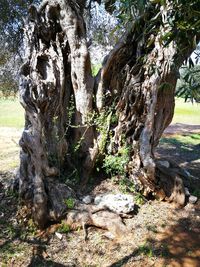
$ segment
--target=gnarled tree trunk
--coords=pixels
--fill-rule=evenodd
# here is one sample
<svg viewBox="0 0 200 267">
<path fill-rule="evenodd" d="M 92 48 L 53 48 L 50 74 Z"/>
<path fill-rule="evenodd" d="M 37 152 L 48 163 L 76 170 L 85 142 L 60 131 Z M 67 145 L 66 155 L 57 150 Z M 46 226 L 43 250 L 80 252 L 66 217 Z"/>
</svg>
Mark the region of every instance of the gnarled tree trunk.
<svg viewBox="0 0 200 267">
<path fill-rule="evenodd" d="M 63 199 L 70 194 L 68 189 L 62 191 L 64 197 L 58 198 L 54 191 L 59 192 L 58 186 L 54 188 L 53 184 L 59 183 L 63 171 L 78 171 L 81 176 L 81 183 L 85 184 L 95 164 L 96 157 L 102 152 L 101 144 L 102 138 L 105 138 L 94 123 L 93 118 L 109 110 L 109 106 L 115 101 L 114 111 L 117 115 L 118 121 L 114 123 L 108 122 L 109 133 L 103 150 L 106 153 L 108 143 L 110 153 L 117 153 L 125 141 L 130 148 L 130 160 L 126 168 L 128 177 L 134 181 L 137 187 L 146 193 L 163 191 L 169 198 L 174 191 L 174 186 L 179 182 L 179 188 L 184 196 L 183 186 L 173 175 L 160 179 L 160 169 L 156 169 L 154 150 L 164 130 L 172 120 L 174 109 L 174 92 L 178 75 L 178 70 L 184 60 L 193 49 L 188 45 L 184 47 L 175 39 L 167 43 L 163 41 L 163 34 L 171 31 L 170 25 L 165 21 L 169 6 L 156 11 L 160 14 L 156 17 L 157 31 L 141 34 L 147 27 L 146 21 L 155 20 L 155 10 L 149 8 L 148 13 L 141 17 L 123 37 L 107 57 L 100 72 L 94 80 L 91 74 L 91 66 L 86 37 L 85 23 L 83 17 L 83 10 L 86 1 L 50 0 L 43 2 L 39 8 L 32 6 L 26 28 L 26 51 L 25 62 L 21 69 L 20 95 L 22 104 L 25 109 L 26 119 L 25 128 L 20 142 L 21 148 L 21 159 L 19 177 L 19 185 L 21 198 L 32 204 L 34 219 L 42 228 L 48 220 L 56 220 L 62 217 L 65 210 Z M 184 55 L 179 53 L 182 48 L 186 49 Z"/>
</svg>

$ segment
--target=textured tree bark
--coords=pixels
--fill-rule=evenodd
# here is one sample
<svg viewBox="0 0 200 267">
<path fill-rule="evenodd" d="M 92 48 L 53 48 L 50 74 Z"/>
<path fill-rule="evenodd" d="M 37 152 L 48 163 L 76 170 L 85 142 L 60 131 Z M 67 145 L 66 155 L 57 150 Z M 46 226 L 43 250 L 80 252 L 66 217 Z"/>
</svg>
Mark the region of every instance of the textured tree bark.
<svg viewBox="0 0 200 267">
<path fill-rule="evenodd" d="M 53 203 L 53 200 L 49 200 L 52 194 L 48 194 L 49 177 L 59 177 L 62 171 L 66 156 L 72 147 L 80 143 L 78 159 L 82 162 L 83 178 L 87 175 L 92 168 L 94 155 L 91 150 L 93 143 L 93 129 L 86 124 L 87 114 L 92 111 L 93 83 L 93 79 L 91 73 L 89 54 L 87 50 L 85 30 L 84 22 L 82 16 L 82 6 L 69 1 L 44 1 L 38 10 L 34 5 L 30 9 L 30 15 L 26 30 L 26 61 L 21 69 L 21 77 L 20 92 L 21 102 L 25 110 L 26 118 L 26 125 L 20 141 L 21 148 L 20 179 L 20 194 L 23 199 L 32 201 L 35 220 L 42 228 L 49 219 L 49 211 L 51 208 L 48 203 Z M 70 101 L 72 97 L 75 102 L 75 106 L 73 122 L 75 126 L 70 135 L 70 139 L 66 140 L 67 129 L 71 126 L 67 125 L 72 118 L 69 118 L 69 111 L 72 105 Z M 60 213 L 55 210 L 54 218 L 59 217 Z M 60 203 L 60 210 L 64 209 L 64 203 Z"/>
<path fill-rule="evenodd" d="M 130 159 L 127 169 L 128 177 L 133 180 L 137 188 L 143 191 L 146 195 L 151 192 L 159 195 L 161 191 L 168 196 L 174 194 L 174 188 L 177 187 L 183 196 L 182 198 L 174 197 L 179 204 L 184 204 L 185 195 L 183 183 L 177 177 L 175 173 L 165 173 L 164 177 L 160 172 L 161 167 L 157 168 L 154 155 L 155 149 L 163 132 L 172 120 L 174 112 L 174 95 L 176 83 L 179 73 L 178 71 L 184 60 L 191 53 L 192 49 L 187 43 L 187 47 L 175 40 L 166 45 L 162 40 L 162 34 L 170 33 L 171 29 L 170 25 L 166 23 L 167 13 L 171 6 L 166 5 L 166 7 L 160 10 L 159 28 L 157 32 L 153 34 L 141 35 L 143 28 L 137 29 L 133 23 L 133 28 L 121 40 L 111 52 L 107 58 L 97 78 L 96 85 L 96 102 L 98 110 L 100 111 L 111 103 L 113 99 L 117 99 L 116 112 L 118 115 L 118 124 L 112 128 L 113 138 L 109 141 L 112 145 L 113 154 L 119 151 L 123 143 L 122 137 L 131 148 Z M 147 19 L 150 23 L 156 13 L 149 12 Z M 145 25 L 142 16 L 138 24 Z M 183 50 L 185 51 L 184 56 L 179 52 Z M 104 95 L 109 92 L 107 97 Z"/>
<path fill-rule="evenodd" d="M 67 170 L 78 169 L 81 176 L 81 183 L 85 185 L 94 166 L 96 158 L 100 151 L 99 147 L 103 136 L 91 119 L 95 115 L 107 111 L 114 101 L 118 121 L 113 124 L 109 119 L 108 131 L 106 144 L 103 149 L 107 150 L 109 144 L 109 151 L 114 154 L 118 152 L 124 143 L 130 147 L 130 160 L 126 168 L 127 176 L 133 180 L 137 188 L 147 194 L 151 192 L 158 193 L 162 190 L 167 197 L 172 196 L 177 201 L 175 187 L 183 196 L 180 202 L 183 204 L 184 192 L 183 185 L 177 177 L 163 172 L 161 166 L 156 167 L 154 152 L 156 146 L 164 130 L 172 120 L 174 108 L 174 93 L 178 70 L 187 54 L 191 51 L 191 47 L 187 47 L 187 53 L 183 56 L 179 56 L 178 42 L 174 40 L 167 44 L 162 41 L 162 32 L 170 32 L 170 27 L 165 27 L 165 9 L 160 10 L 157 28 L 159 29 L 156 33 L 143 35 L 134 22 L 131 30 L 124 36 L 104 61 L 103 67 L 94 81 L 91 72 L 91 64 L 87 46 L 85 25 L 83 17 L 83 9 L 86 1 L 49 0 L 43 2 L 39 8 L 30 7 L 29 18 L 25 31 L 26 35 L 25 50 L 26 48 L 25 62 L 21 68 L 20 98 L 25 111 L 25 127 L 20 141 L 21 151 L 20 157 L 19 188 L 20 195 L 23 200 L 32 204 L 33 210 L 33 216 L 39 227 L 44 227 L 49 220 L 59 220 L 67 210 L 63 200 L 75 194 L 68 187 L 59 185 L 61 175 Z M 147 14 L 149 21 L 154 19 L 155 12 L 151 11 Z M 140 17 L 141 27 L 145 27 L 144 17 Z"/>
</svg>

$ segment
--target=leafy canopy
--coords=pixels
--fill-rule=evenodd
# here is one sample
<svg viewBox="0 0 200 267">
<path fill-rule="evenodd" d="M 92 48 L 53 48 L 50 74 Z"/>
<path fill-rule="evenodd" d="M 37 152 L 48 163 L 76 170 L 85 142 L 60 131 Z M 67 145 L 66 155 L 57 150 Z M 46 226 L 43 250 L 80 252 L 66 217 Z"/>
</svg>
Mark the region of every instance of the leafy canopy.
<svg viewBox="0 0 200 267">
<path fill-rule="evenodd" d="M 6 48 L 10 50 L 11 52 L 15 52 L 19 45 L 22 37 L 23 31 L 22 26 L 23 28 L 23 20 L 26 15 L 27 15 L 30 4 L 36 3 L 36 4 L 40 2 L 39 0 L 29 0 L 25 1 L 21 0 L 0 0 L 0 31 L 1 41 L 3 41 L 6 46 Z"/>
</svg>

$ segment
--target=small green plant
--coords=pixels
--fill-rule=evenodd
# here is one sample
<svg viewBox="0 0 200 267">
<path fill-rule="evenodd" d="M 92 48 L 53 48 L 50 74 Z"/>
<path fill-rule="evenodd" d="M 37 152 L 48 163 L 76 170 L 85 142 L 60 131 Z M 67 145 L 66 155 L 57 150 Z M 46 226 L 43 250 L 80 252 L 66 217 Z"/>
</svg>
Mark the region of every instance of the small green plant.
<svg viewBox="0 0 200 267">
<path fill-rule="evenodd" d="M 136 203 L 136 204 L 141 205 L 143 205 L 145 203 L 145 199 L 143 195 L 139 192 L 137 192 L 134 197 L 134 199 Z"/>
<path fill-rule="evenodd" d="M 155 225 L 147 225 L 147 230 L 153 232 L 154 233 L 158 233 L 157 226 Z"/>
<path fill-rule="evenodd" d="M 92 118 L 95 126 L 100 135 L 99 146 L 99 150 L 101 155 L 105 155 L 105 149 L 109 139 L 111 140 L 112 138 L 112 127 L 117 124 L 118 120 L 118 115 L 116 111 L 116 99 L 114 99 L 112 104 L 109 108 L 105 108 L 99 113 L 95 113 Z M 106 98 L 106 96 L 103 96 L 103 98 Z"/>
<path fill-rule="evenodd" d="M 1 265 L 2 267 L 4 263 L 5 265 L 3 266 L 9 266 L 8 263 L 10 260 L 15 258 L 16 257 L 24 256 L 27 252 L 27 248 L 23 243 L 19 244 L 16 245 L 14 242 L 5 242 L 5 243 L 1 248 L 1 262 L 2 260 L 0 267 Z"/>
<path fill-rule="evenodd" d="M 105 170 L 106 173 L 112 176 L 116 175 L 120 175 L 124 174 L 124 165 L 121 164 L 121 157 L 116 155 L 117 156 L 113 155 L 106 155 L 104 161 L 103 166 Z"/>
<path fill-rule="evenodd" d="M 116 180 L 115 179 L 115 178 L 112 179 L 115 184 L 116 182 L 119 186 L 119 190 L 123 193 L 125 194 L 128 193 L 135 193 L 135 186 L 133 182 L 129 179 L 125 177 L 121 177 L 120 179 Z"/>
<path fill-rule="evenodd" d="M 61 233 L 67 233 L 71 230 L 70 226 L 63 221 L 62 220 L 60 227 L 58 228 L 58 232 Z"/>
<path fill-rule="evenodd" d="M 142 244 L 144 245 L 139 246 L 138 251 L 138 253 L 149 257 L 152 258 L 154 254 L 152 246 L 146 243 Z"/>
<path fill-rule="evenodd" d="M 125 178 L 121 178 L 119 182 L 119 190 L 123 193 L 127 193 L 128 187 L 127 183 L 127 179 Z"/>
<path fill-rule="evenodd" d="M 15 238 L 18 234 L 18 232 L 16 228 L 14 227 L 12 226 L 14 225 L 8 224 L 6 227 L 5 231 L 4 232 L 8 238 Z"/>
<path fill-rule="evenodd" d="M 112 113 L 111 109 L 107 110 L 103 110 L 98 116 L 97 113 L 95 117 L 94 118 L 94 123 L 96 126 L 97 130 L 100 134 L 100 136 L 99 149 L 101 154 L 104 154 L 105 149 L 107 141 L 109 134 L 110 125 L 111 121 Z"/>
<path fill-rule="evenodd" d="M 71 198 L 69 198 L 65 200 L 65 204 L 66 204 L 68 209 L 73 209 L 75 205 L 75 199 Z"/>
<path fill-rule="evenodd" d="M 67 124 L 70 125 L 71 125 L 73 117 L 75 113 L 75 108 L 76 110 L 75 105 L 75 101 L 73 96 L 70 97 L 69 107 L 67 109 Z M 67 129 L 68 131 L 68 128 Z"/>
<path fill-rule="evenodd" d="M 27 230 L 29 235 L 35 236 L 37 231 L 37 228 L 33 220 L 34 219 L 29 219 L 27 225 Z"/>
<path fill-rule="evenodd" d="M 124 145 L 124 146 L 120 148 L 118 152 L 114 155 L 109 154 L 105 156 L 104 160 L 103 165 L 104 168 L 106 173 L 112 176 L 117 175 L 125 175 L 125 166 L 128 164 L 129 160 L 129 155 L 130 149 L 128 146 Z"/>
<path fill-rule="evenodd" d="M 72 153 L 75 155 L 79 150 L 80 149 L 83 142 L 84 141 L 86 132 L 87 132 L 88 128 L 86 128 L 86 129 L 81 137 L 75 145 L 74 145 Z"/>
</svg>

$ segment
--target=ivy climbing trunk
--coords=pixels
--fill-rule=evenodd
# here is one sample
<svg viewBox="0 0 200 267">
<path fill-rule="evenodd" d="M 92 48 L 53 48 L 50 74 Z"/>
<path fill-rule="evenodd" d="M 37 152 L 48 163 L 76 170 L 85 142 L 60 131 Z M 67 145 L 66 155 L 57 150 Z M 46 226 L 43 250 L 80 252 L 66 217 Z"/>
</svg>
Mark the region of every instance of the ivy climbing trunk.
<svg viewBox="0 0 200 267">
<path fill-rule="evenodd" d="M 69 189 L 59 185 L 63 175 L 71 173 L 70 178 L 78 172 L 80 177 L 79 184 L 85 185 L 94 167 L 97 157 L 102 158 L 105 153 L 117 154 L 125 143 L 130 149 L 129 161 L 125 167 L 126 174 L 135 184 L 137 188 L 145 193 L 163 194 L 180 204 L 184 203 L 184 189 L 181 179 L 173 172 L 169 172 L 156 165 L 154 150 L 164 130 L 172 120 L 174 109 L 174 94 L 179 68 L 192 49 L 188 43 L 184 44 L 175 38 L 169 42 L 163 39 L 163 32 L 170 33 L 172 27 L 166 22 L 167 13 L 170 8 L 167 4 L 156 11 L 159 15 L 155 17 L 155 10 L 151 8 L 137 22 L 133 22 L 131 28 L 122 38 L 106 58 L 102 68 L 94 79 L 91 73 L 91 63 L 87 45 L 86 28 L 83 16 L 83 10 L 87 1 L 49 0 L 43 2 L 38 9 L 31 5 L 25 32 L 26 38 L 25 49 L 26 53 L 24 63 L 21 69 L 20 98 L 25 111 L 25 127 L 20 142 L 21 148 L 19 178 L 19 192 L 22 199 L 31 205 L 34 219 L 41 228 L 50 220 L 59 220 L 66 211 L 63 199 L 69 194 Z M 156 31 L 150 31 L 146 34 L 141 34 L 142 30 L 148 27 L 147 21 L 156 21 Z M 98 126 L 98 118 L 103 114 L 108 115 L 105 125 Z M 114 114 L 118 121 L 109 118 Z M 184 50 L 184 55 L 179 52 Z"/>
</svg>

